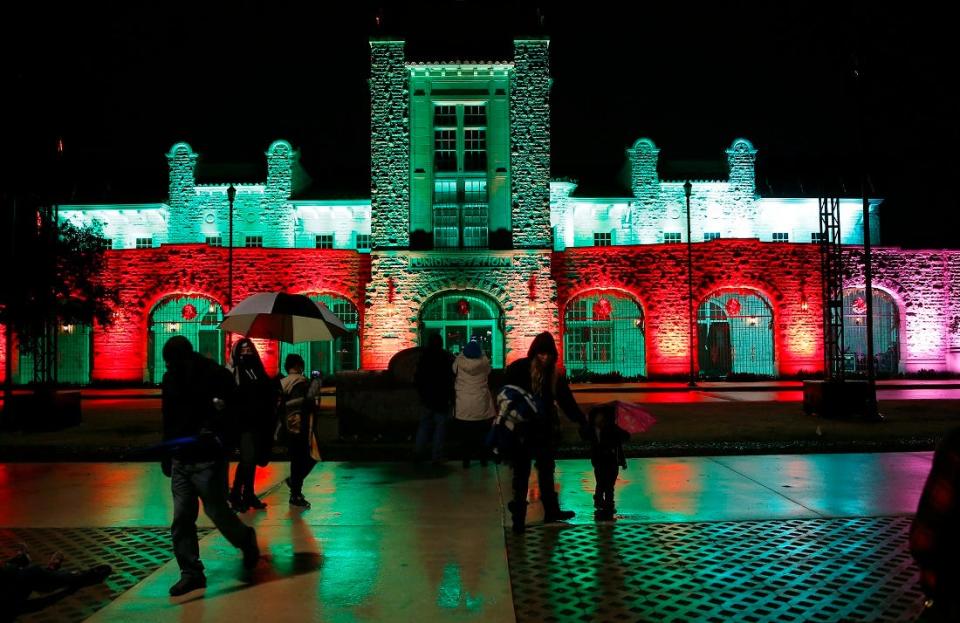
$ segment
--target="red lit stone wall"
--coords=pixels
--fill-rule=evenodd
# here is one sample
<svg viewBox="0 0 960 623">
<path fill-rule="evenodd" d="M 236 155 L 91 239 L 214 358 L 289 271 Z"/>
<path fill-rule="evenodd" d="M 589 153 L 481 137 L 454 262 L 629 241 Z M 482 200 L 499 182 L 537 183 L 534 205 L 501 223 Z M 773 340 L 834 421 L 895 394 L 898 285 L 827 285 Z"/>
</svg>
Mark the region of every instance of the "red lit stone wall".
<svg viewBox="0 0 960 623">
<path fill-rule="evenodd" d="M 4 382 L 6 379 L 6 329 L 5 325 L 0 325 L 0 382 Z"/>
<path fill-rule="evenodd" d="M 692 245 L 693 264 L 694 314 L 700 301 L 717 289 L 744 288 L 759 292 L 770 304 L 773 309 L 776 371 L 783 375 L 822 369 L 822 309 L 820 302 L 819 254 L 816 245 L 762 243 L 756 240 L 721 239 Z M 645 317 L 648 375 L 684 374 L 688 369 L 687 247 L 683 244 L 662 245 L 620 246 L 567 249 L 553 254 L 553 277 L 556 281 L 561 320 L 567 300 L 589 290 L 614 289 L 630 293 L 640 305 Z"/>
<path fill-rule="evenodd" d="M 146 369 L 149 315 L 154 306 L 167 296 L 188 294 L 205 296 L 226 307 L 228 249 L 202 245 L 165 245 L 159 248 L 107 252 L 106 281 L 119 287 L 121 302 L 116 310 L 114 323 L 109 328 L 94 327 L 93 381 L 143 381 Z M 364 315 L 363 297 L 364 285 L 369 279 L 369 256 L 346 250 L 234 248 L 234 303 L 239 302 L 249 295 L 260 292 L 284 291 L 296 293 L 328 293 L 341 295 L 352 301 L 359 311 L 361 324 Z M 277 370 L 277 355 L 275 344 L 260 343 L 261 353 L 268 370 Z"/>
<path fill-rule="evenodd" d="M 457 252 L 374 252 L 372 259 L 372 280 L 367 289 L 365 321 L 363 325 L 361 366 L 366 369 L 385 369 L 395 352 L 417 345 L 419 313 L 424 303 L 432 296 L 451 290 L 474 290 L 487 294 L 497 301 L 504 313 L 504 350 L 506 363 L 524 356 L 535 335 L 543 331 L 550 331 L 559 337 L 555 299 L 556 291 L 551 276 L 551 251 L 515 250 L 511 251 Z"/>
</svg>

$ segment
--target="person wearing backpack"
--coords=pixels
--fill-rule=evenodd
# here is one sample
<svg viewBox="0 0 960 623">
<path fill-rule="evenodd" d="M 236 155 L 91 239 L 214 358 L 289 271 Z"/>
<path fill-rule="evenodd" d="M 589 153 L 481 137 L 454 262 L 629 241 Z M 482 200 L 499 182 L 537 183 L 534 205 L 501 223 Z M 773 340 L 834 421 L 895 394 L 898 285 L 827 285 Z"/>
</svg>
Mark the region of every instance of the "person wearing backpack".
<svg viewBox="0 0 960 623">
<path fill-rule="evenodd" d="M 320 394 L 320 378 L 309 379 L 304 376 L 305 363 L 302 357 L 294 352 L 285 358 L 284 367 L 287 374 L 281 381 L 283 408 L 283 420 L 282 425 L 286 430 L 290 460 L 290 475 L 286 480 L 290 490 L 289 505 L 310 509 L 310 504 L 302 494 L 303 482 L 320 458 L 312 452 L 315 446 L 312 441 L 317 413 L 317 405 Z"/>
<path fill-rule="evenodd" d="M 524 532 L 529 478 L 532 462 L 536 463 L 539 484 L 544 511 L 544 524 L 568 520 L 574 517 L 575 512 L 562 510 L 554 486 L 555 457 L 559 436 L 559 419 L 555 405 L 562 409 L 566 417 L 580 426 L 582 431 L 587 427 L 586 418 L 574 399 L 563 370 L 558 367 L 558 351 L 553 335 L 545 331 L 536 336 L 529 348 L 527 356 L 510 364 L 505 372 L 505 384 L 520 388 L 534 399 L 538 408 L 528 410 L 533 415 L 521 426 L 524 430 L 516 438 L 520 441 L 511 452 L 513 467 L 513 500 L 508 504 L 512 517 L 513 531 L 519 534 Z"/>
</svg>

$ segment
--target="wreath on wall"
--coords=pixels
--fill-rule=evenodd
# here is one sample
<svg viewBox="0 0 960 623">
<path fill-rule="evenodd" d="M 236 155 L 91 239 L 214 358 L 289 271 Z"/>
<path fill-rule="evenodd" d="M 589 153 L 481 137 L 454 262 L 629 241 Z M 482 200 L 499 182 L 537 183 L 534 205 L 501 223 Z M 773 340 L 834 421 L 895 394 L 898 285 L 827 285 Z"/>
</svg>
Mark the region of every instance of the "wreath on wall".
<svg viewBox="0 0 960 623">
<path fill-rule="evenodd" d="M 468 300 L 461 298 L 456 305 L 457 313 L 462 316 L 467 316 L 470 311 L 470 305 Z"/>
<path fill-rule="evenodd" d="M 192 304 L 188 303 L 183 306 L 181 311 L 181 315 L 183 319 L 188 321 L 193 319 L 197 317 L 198 313 L 197 308 Z"/>
<path fill-rule="evenodd" d="M 593 306 L 593 320 L 598 321 L 605 321 L 610 319 L 612 310 L 612 306 L 610 302 L 607 298 L 601 297 Z"/>
<path fill-rule="evenodd" d="M 862 297 L 858 297 L 852 302 L 852 307 L 855 313 L 860 314 L 865 314 L 867 310 L 867 305 L 865 299 Z"/>
<path fill-rule="evenodd" d="M 738 298 L 730 298 L 725 305 L 725 309 L 727 316 L 734 317 L 738 316 L 741 310 L 741 304 Z"/>
</svg>

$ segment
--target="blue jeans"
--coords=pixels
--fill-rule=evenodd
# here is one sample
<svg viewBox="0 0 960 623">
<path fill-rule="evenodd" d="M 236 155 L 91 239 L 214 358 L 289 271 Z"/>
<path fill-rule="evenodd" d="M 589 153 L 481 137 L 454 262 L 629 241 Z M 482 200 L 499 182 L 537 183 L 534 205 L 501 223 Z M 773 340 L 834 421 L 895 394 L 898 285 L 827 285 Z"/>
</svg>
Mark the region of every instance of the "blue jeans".
<svg viewBox="0 0 960 623">
<path fill-rule="evenodd" d="M 426 447 L 429 443 L 432 433 L 432 460 L 438 461 L 443 459 L 443 454 L 447 423 L 450 415 L 449 410 L 437 411 L 426 408 L 420 420 L 416 437 L 416 455 L 421 458 L 425 453 Z"/>
</svg>

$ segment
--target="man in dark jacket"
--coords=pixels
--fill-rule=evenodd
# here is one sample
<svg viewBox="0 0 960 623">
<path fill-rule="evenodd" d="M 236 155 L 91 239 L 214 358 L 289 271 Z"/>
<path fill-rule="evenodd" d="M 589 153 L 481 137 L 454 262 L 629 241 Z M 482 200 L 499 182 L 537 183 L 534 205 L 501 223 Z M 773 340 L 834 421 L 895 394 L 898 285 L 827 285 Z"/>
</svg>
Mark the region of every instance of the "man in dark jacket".
<svg viewBox="0 0 960 623">
<path fill-rule="evenodd" d="M 561 510 L 557 493 L 554 488 L 555 455 L 559 436 L 559 419 L 555 405 L 559 406 L 567 418 L 585 428 L 587 420 L 573 397 L 564 373 L 557 365 L 558 351 L 552 334 L 544 332 L 536 336 L 529 349 L 527 357 L 513 362 L 505 371 L 505 384 L 518 386 L 540 400 L 544 413 L 530 424 L 523 443 L 518 447 L 513 457 L 513 501 L 509 503 L 515 533 L 523 533 L 525 526 L 528 486 L 532 460 L 536 462 L 541 498 L 544 508 L 544 522 L 549 523 L 571 519 L 575 512 Z"/>
<path fill-rule="evenodd" d="M 414 378 L 423 408 L 416 438 L 416 456 L 418 460 L 422 458 L 432 435 L 433 440 L 432 459 L 435 464 L 442 462 L 446 427 L 451 414 L 451 409 L 454 399 L 453 356 L 444 349 L 440 334 L 433 334 L 430 339 L 419 360 Z"/>
<path fill-rule="evenodd" d="M 170 476 L 174 503 L 174 517 L 171 529 L 175 555 L 181 571 L 181 578 L 169 591 L 172 596 L 179 596 L 206 586 L 206 580 L 200 559 L 196 525 L 201 499 L 205 511 L 217 528 L 231 544 L 242 550 L 244 566 L 250 569 L 256 565 L 259 555 L 255 531 L 244 524 L 229 508 L 227 501 L 228 466 L 224 445 L 228 430 L 224 418 L 226 403 L 232 393 L 233 381 L 227 369 L 194 352 L 187 338 L 177 335 L 167 341 L 162 350 L 167 369 L 162 382 L 163 437 L 171 453 L 163 461 L 164 474 Z"/>
</svg>

